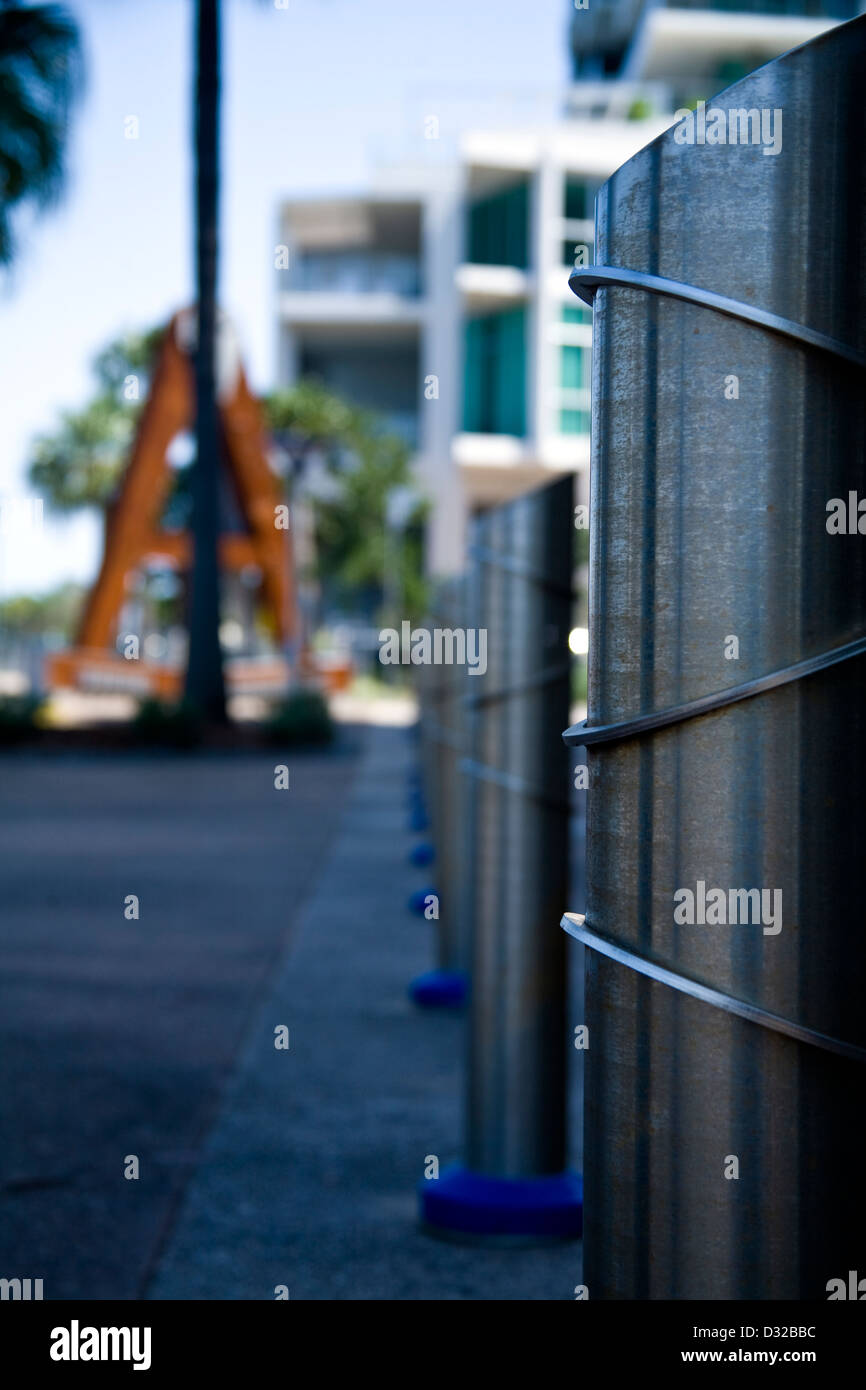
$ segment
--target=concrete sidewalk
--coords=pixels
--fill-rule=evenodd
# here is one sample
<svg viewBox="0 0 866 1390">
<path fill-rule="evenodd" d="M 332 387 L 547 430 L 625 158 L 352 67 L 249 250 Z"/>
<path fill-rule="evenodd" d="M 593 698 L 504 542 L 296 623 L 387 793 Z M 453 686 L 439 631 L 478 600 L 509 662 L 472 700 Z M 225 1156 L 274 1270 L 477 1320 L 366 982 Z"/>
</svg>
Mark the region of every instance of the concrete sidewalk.
<svg viewBox="0 0 866 1390">
<path fill-rule="evenodd" d="M 146 1294 L 151 1299 L 274 1299 L 276 1285 L 287 1285 L 292 1300 L 571 1299 L 580 1277 L 580 1248 L 574 1244 L 532 1250 L 461 1247 L 434 1240 L 417 1230 L 415 1189 L 427 1155 L 437 1155 L 442 1165 L 460 1155 L 462 1022 L 458 1017 L 420 1013 L 407 1002 L 408 980 L 433 964 L 432 925 L 410 915 L 405 902 L 424 877 L 407 864 L 406 773 L 413 759 L 409 735 L 403 730 L 369 729 L 366 751 L 328 860 L 299 918 L 291 949 L 257 1018 L 224 1095 L 220 1112 Z M 280 1024 L 290 1028 L 290 1051 L 275 1050 L 274 1031 Z"/>
</svg>

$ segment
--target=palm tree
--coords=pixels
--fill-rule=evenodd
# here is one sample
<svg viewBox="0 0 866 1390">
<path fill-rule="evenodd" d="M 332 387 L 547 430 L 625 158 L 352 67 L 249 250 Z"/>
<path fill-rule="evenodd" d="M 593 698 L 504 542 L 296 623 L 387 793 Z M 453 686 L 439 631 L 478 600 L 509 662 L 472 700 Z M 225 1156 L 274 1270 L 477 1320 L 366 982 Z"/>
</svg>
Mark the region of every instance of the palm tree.
<svg viewBox="0 0 866 1390">
<path fill-rule="evenodd" d="M 80 89 L 82 74 L 79 35 L 74 20 L 62 6 L 50 3 L 23 7 L 18 0 L 0 0 L 0 265 L 9 265 L 16 249 L 11 218 L 27 202 L 43 208 L 58 198 L 65 172 L 65 151 L 70 109 Z"/>
<path fill-rule="evenodd" d="M 198 327 L 195 372 L 196 400 L 196 450 L 191 479 L 193 551 L 186 697 L 208 721 L 222 723 L 226 719 L 225 693 L 219 635 L 219 577 L 218 554 L 220 465 L 216 385 L 216 314 L 218 263 L 220 79 L 220 0 L 196 0 L 195 158 L 196 256 Z"/>
</svg>

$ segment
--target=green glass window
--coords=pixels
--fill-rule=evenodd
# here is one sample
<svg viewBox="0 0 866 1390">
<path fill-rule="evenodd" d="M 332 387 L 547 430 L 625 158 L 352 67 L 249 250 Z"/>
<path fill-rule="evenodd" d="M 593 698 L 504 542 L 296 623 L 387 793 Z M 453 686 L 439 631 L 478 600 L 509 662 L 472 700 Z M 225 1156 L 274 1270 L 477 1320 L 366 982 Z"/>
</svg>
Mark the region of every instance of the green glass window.
<svg viewBox="0 0 866 1390">
<path fill-rule="evenodd" d="M 468 209 L 468 261 L 473 264 L 506 265 L 524 269 L 528 266 L 528 186 L 523 183 L 475 202 Z"/>
<path fill-rule="evenodd" d="M 525 313 L 522 307 L 506 312 L 467 319 L 465 329 L 463 427 L 466 432 L 525 435 Z"/>
<path fill-rule="evenodd" d="M 593 211 L 592 202 L 586 184 L 582 181 L 567 176 L 565 184 L 565 201 L 564 216 L 570 220 L 584 220 L 593 218 Z"/>
<path fill-rule="evenodd" d="M 589 350 L 580 346 L 565 345 L 561 350 L 561 386 L 566 389 L 583 389 L 589 386 Z"/>
<path fill-rule="evenodd" d="M 560 432 L 564 434 L 590 434 L 590 417 L 589 411 L 569 409 L 562 409 L 560 413 Z"/>
<path fill-rule="evenodd" d="M 581 245 L 586 246 L 588 253 L 583 264 L 592 264 L 594 256 L 594 244 L 592 238 L 587 238 L 580 242 L 573 238 L 562 242 L 562 264 L 573 268 L 575 264 L 576 246 Z"/>
<path fill-rule="evenodd" d="M 592 310 L 587 306 L 576 304 L 573 306 L 565 304 L 562 308 L 562 321 L 568 323 L 592 324 Z"/>
</svg>

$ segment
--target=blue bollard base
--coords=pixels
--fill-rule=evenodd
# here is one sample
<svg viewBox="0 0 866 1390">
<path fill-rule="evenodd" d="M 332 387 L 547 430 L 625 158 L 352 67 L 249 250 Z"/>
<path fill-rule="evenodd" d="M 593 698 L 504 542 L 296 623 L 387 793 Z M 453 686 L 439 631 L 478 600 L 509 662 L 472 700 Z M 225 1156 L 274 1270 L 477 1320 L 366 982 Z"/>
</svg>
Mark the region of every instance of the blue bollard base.
<svg viewBox="0 0 866 1390">
<path fill-rule="evenodd" d="M 408 901 L 408 906 L 410 911 L 419 916 L 424 917 L 427 906 L 427 900 L 430 898 L 439 898 L 435 888 L 428 887 L 412 891 Z"/>
<path fill-rule="evenodd" d="M 423 1179 L 418 1188 L 422 1226 L 429 1234 L 457 1241 L 523 1244 L 577 1239 L 582 1234 L 583 1182 L 581 1177 L 567 1170 L 557 1174 L 524 1179 L 495 1177 L 471 1172 L 460 1164 L 446 1168 L 438 1179 Z"/>
<path fill-rule="evenodd" d="M 429 842 L 424 841 L 416 844 L 411 848 L 409 855 L 409 862 L 416 867 L 424 867 L 429 866 L 433 862 L 435 855 L 434 846 Z"/>
<path fill-rule="evenodd" d="M 460 1008 L 465 1003 L 468 992 L 468 978 L 464 972 L 446 970 L 433 970 L 417 977 L 410 983 L 409 992 L 412 1001 L 421 1007 L 430 1008 Z"/>
</svg>

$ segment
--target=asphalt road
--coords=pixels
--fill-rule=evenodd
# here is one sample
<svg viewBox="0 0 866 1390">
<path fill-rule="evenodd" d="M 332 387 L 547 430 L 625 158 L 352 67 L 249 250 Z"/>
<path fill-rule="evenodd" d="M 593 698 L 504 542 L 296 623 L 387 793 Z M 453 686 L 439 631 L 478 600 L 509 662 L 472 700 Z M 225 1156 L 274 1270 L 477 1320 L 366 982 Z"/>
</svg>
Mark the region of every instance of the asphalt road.
<svg viewBox="0 0 866 1390">
<path fill-rule="evenodd" d="M 339 825 L 357 763 L 350 744 L 326 755 L 7 755 L 0 763 L 0 1277 L 43 1278 L 45 1298 L 138 1298 L 154 1269 L 253 1014 L 291 941 L 294 926 Z M 274 765 L 283 760 L 290 768 L 290 789 L 274 790 Z M 129 894 L 139 897 L 139 919 L 124 916 Z M 125 1178 L 133 1154 L 139 1161 L 139 1178 Z"/>
</svg>

